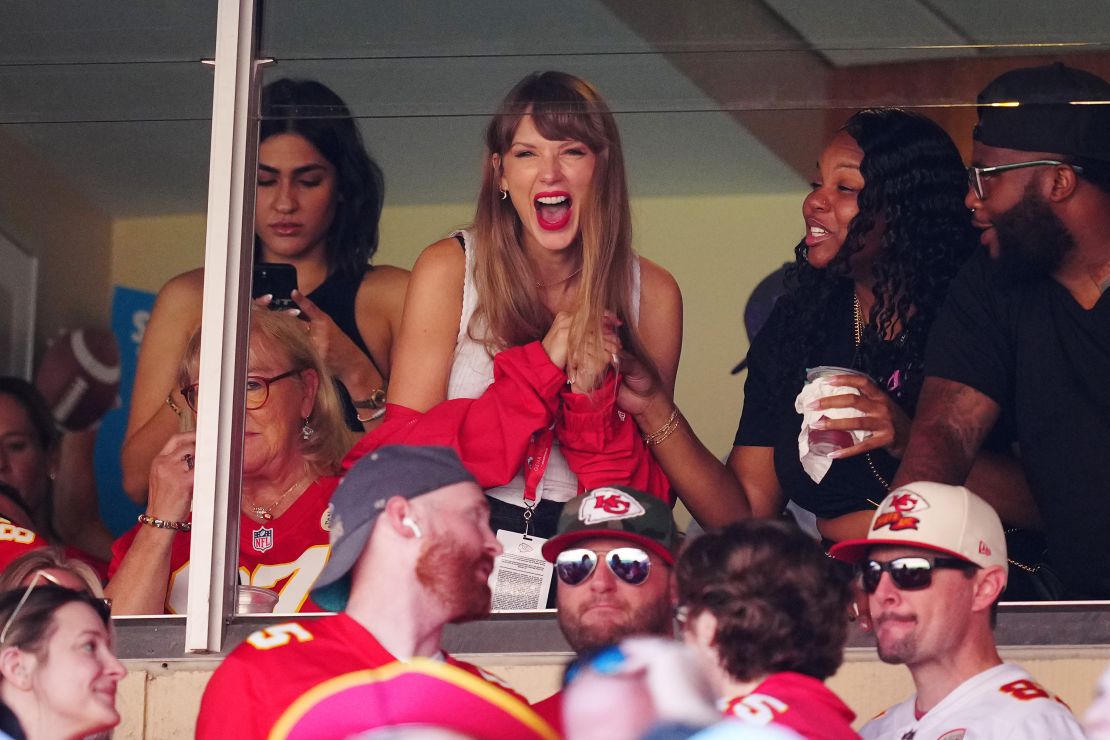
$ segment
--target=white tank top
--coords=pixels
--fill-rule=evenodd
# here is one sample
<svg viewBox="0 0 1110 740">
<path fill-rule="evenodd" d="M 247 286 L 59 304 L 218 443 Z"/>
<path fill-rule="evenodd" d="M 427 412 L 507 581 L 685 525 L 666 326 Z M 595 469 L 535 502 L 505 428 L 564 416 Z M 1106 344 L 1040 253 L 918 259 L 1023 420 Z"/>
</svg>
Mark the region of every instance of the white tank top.
<svg viewBox="0 0 1110 740">
<path fill-rule="evenodd" d="M 475 262 L 472 237 L 468 231 L 458 231 L 450 234 L 463 236 L 466 268 L 464 280 L 462 309 L 453 362 L 449 380 L 447 398 L 478 398 L 493 381 L 493 358 L 482 343 L 471 338 L 469 328 L 478 300 L 474 277 Z M 571 471 L 556 442 L 553 448 L 544 474 L 537 488 L 537 496 L 541 499 L 563 503 L 577 495 L 578 483 L 575 474 Z M 524 477 L 519 471 L 509 484 L 485 490 L 486 494 L 498 500 L 524 508 Z M 638 257 L 632 261 L 632 278 L 631 315 L 638 319 L 640 304 L 640 266 Z M 474 333 L 479 337 L 487 330 L 483 321 L 474 325 Z"/>
</svg>

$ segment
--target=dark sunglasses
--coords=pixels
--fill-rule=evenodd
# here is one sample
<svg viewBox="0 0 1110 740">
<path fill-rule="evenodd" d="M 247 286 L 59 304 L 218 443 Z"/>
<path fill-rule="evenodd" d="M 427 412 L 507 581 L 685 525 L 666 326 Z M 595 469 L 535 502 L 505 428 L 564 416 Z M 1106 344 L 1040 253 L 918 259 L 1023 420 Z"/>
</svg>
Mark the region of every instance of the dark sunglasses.
<svg viewBox="0 0 1110 740">
<path fill-rule="evenodd" d="M 603 554 L 609 570 L 618 578 L 629 585 L 642 585 L 649 576 L 651 563 L 649 554 L 640 548 L 632 547 L 620 547 Z M 555 562 L 555 571 L 561 581 L 570 586 L 576 586 L 587 580 L 595 570 L 600 555 L 596 552 L 585 548 L 572 548 L 559 553 Z"/>
<path fill-rule="evenodd" d="M 886 561 L 866 560 L 861 563 L 862 585 L 864 591 L 871 595 L 877 590 L 883 572 L 888 572 L 894 585 L 901 590 L 922 590 L 928 588 L 932 582 L 933 570 L 937 568 L 958 569 L 968 571 L 977 567 L 973 564 L 961 559 L 945 557 L 927 557 L 909 556 Z"/>
</svg>

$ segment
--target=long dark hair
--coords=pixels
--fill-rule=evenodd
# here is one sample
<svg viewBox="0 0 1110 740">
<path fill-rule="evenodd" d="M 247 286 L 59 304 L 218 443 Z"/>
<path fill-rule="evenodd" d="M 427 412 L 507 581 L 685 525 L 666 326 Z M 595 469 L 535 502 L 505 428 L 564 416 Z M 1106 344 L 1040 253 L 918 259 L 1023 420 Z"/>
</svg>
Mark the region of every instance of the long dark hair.
<svg viewBox="0 0 1110 740">
<path fill-rule="evenodd" d="M 911 414 L 922 383 L 925 341 L 955 274 L 976 248 L 976 235 L 963 202 L 967 191 L 966 171 L 956 146 L 940 126 L 923 116 L 893 107 L 858 111 L 840 128 L 855 140 L 864 153 L 860 169 L 865 184 L 858 194 L 859 214 L 852 220 L 843 248 L 824 270 L 809 266 L 804 240 L 795 249 L 796 261 L 786 272 L 787 291 L 782 300 L 795 341 L 785 352 L 784 365 L 795 373 L 782 380 L 796 390 L 807 365 L 823 361 L 813 353 L 825 343 L 830 316 L 852 310 L 850 305 L 832 305 L 833 296 L 839 294 L 850 279 L 849 259 L 861 250 L 871 231 L 879 230 L 880 249 L 873 268 L 875 301 L 862 336 L 857 366 L 881 383 L 899 371 L 900 384 L 892 393 Z M 884 341 L 900 326 L 896 341 Z"/>
<path fill-rule="evenodd" d="M 336 170 L 337 196 L 335 214 L 327 235 L 327 260 L 329 272 L 360 276 L 377 250 L 379 241 L 379 221 L 384 201 L 384 178 L 381 168 L 368 154 L 357 126 L 345 102 L 329 88 L 318 81 L 282 78 L 265 86 L 261 96 L 259 142 L 281 133 L 297 134 L 312 144 Z"/>
</svg>

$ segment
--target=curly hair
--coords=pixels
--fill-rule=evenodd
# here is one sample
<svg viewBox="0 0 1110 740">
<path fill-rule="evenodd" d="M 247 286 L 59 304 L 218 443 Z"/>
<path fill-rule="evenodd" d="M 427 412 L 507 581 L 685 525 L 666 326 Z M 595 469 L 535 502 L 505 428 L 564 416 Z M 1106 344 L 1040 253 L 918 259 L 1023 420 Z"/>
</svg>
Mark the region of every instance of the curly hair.
<svg viewBox="0 0 1110 740">
<path fill-rule="evenodd" d="M 806 366 L 821 363 L 814 351 L 826 344 L 829 315 L 851 310 L 851 305 L 832 305 L 850 277 L 849 262 L 875 230 L 879 233 L 880 249 L 873 268 L 875 301 L 863 333 L 855 365 L 880 383 L 898 370 L 902 378 L 894 398 L 912 414 L 923 379 L 924 351 L 929 330 L 948 291 L 951 280 L 977 247 L 977 237 L 963 201 L 968 188 L 965 168 L 956 146 L 940 126 L 923 116 L 894 108 L 859 110 L 839 129 L 852 137 L 863 151 L 860 171 L 865 184 L 858 194 L 859 214 L 852 220 L 843 248 L 824 270 L 808 265 L 805 241 L 795 247 L 796 261 L 786 272 L 786 294 L 781 299 L 795 343 L 784 351 L 784 365 L 797 371 L 783 380 L 783 392 L 795 391 L 804 378 Z M 895 327 L 902 327 L 894 341 L 885 341 L 893 335 Z"/>
<path fill-rule="evenodd" d="M 335 215 L 329 227 L 326 246 L 329 272 L 360 276 L 377 250 L 379 241 L 379 222 L 384 202 L 384 176 L 380 167 L 368 154 L 357 126 L 346 104 L 334 91 L 317 81 L 282 78 L 265 86 L 261 94 L 259 140 L 260 144 L 272 136 L 284 133 L 299 135 L 313 145 L 335 169 L 337 186 Z"/>
<path fill-rule="evenodd" d="M 736 680 L 748 681 L 777 672 L 792 671 L 823 680 L 834 674 L 842 662 L 848 627 L 848 611 L 852 597 L 850 568 L 827 557 L 817 543 L 792 523 L 779 520 L 755 519 L 734 524 L 720 531 L 699 537 L 686 548 L 675 567 L 679 605 L 686 607 L 690 619 L 707 610 L 717 618 L 715 642 L 721 666 Z"/>
</svg>

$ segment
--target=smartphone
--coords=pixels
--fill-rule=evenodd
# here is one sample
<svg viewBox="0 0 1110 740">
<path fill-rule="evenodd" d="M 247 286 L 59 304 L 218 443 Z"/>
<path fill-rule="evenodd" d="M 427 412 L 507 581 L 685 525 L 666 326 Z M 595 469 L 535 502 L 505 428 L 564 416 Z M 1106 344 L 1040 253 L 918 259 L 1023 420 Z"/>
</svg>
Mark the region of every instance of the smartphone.
<svg viewBox="0 0 1110 740">
<path fill-rule="evenodd" d="M 268 307 L 272 310 L 284 310 L 297 308 L 291 297 L 291 292 L 297 288 L 297 275 L 295 265 L 283 263 L 263 263 L 255 263 L 253 268 L 252 291 L 252 300 L 268 294 L 272 295 L 272 300 Z"/>
</svg>

